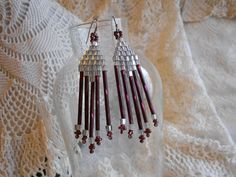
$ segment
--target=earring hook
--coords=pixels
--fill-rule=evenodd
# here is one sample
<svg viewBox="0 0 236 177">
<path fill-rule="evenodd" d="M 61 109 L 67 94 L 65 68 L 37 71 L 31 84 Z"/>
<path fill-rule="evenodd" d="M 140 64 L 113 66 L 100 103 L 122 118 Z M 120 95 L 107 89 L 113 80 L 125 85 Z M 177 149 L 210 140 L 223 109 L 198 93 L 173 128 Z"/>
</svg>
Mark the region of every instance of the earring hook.
<svg viewBox="0 0 236 177">
<path fill-rule="evenodd" d="M 86 45 L 88 43 L 89 35 L 92 27 L 95 22 L 96 27 L 95 25 L 95 29 L 93 33 L 95 34 L 97 31 L 97 23 L 98 17 L 94 17 L 93 22 L 92 20 L 91 24 L 89 28 L 89 31 L 87 36 Z"/>
<path fill-rule="evenodd" d="M 116 30 L 117 31 L 119 31 L 118 26 L 118 25 L 114 16 L 112 16 L 112 18 L 115 24 Z"/>
<path fill-rule="evenodd" d="M 117 40 L 122 38 L 123 34 L 121 30 L 119 30 L 118 25 L 114 16 L 112 16 L 112 18 L 115 24 L 116 30 L 114 31 L 114 35 Z"/>
</svg>

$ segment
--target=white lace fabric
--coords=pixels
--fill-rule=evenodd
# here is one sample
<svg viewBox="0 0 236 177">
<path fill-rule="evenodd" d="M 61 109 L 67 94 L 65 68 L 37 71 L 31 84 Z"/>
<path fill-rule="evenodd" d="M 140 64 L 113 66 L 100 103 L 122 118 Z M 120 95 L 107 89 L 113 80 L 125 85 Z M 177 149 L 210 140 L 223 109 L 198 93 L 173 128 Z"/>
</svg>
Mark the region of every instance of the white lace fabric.
<svg viewBox="0 0 236 177">
<path fill-rule="evenodd" d="M 76 95 L 77 91 L 76 77 L 77 73 L 74 63 L 70 59 L 72 52 L 68 28 L 76 21 L 75 17 L 55 2 L 46 0 L 26 0 L 16 1 L 1 0 L 0 5 L 0 176 L 6 177 L 47 176 L 71 176 L 70 165 L 67 157 L 73 158 L 73 154 L 67 154 L 71 149 L 67 146 L 70 141 L 66 136 L 74 131 L 68 128 L 68 132 L 61 132 L 60 121 L 56 115 L 55 101 L 62 101 L 60 109 L 67 109 L 67 104 L 69 95 Z M 190 0 L 183 1 L 183 12 L 181 17 L 179 1 L 140 0 L 128 1 L 122 1 L 121 9 L 124 16 L 128 18 L 129 24 L 130 40 L 136 49 L 145 53 L 159 70 L 163 81 L 164 89 L 164 119 L 165 171 L 165 176 L 236 176 L 236 150 L 229 133 L 222 122 L 203 79 L 195 63 L 192 50 L 198 50 L 190 47 L 184 28 L 183 21 L 199 21 L 210 15 L 233 18 L 235 13 L 234 6 L 228 6 L 226 1 L 215 1 L 211 4 L 207 1 L 195 4 Z M 86 1 L 64 0 L 60 2 L 74 13 L 84 20 L 98 14 L 103 14 L 110 2 L 105 0 L 97 1 L 90 0 Z M 94 171 L 94 177 L 98 171 L 105 176 L 126 176 L 125 167 L 121 167 L 120 172 L 114 171 L 112 164 L 106 164 L 106 159 L 97 159 L 97 163 L 109 165 L 109 170 L 99 166 Z M 65 127 L 72 127 L 69 118 Z M 75 177 L 84 175 L 76 172 Z M 135 172 L 128 175 L 139 176 Z M 202 11 L 196 12 L 200 5 Z M 66 119 L 72 115 L 63 115 Z M 63 69 L 65 74 L 60 74 Z"/>
<path fill-rule="evenodd" d="M 55 176 L 58 174 L 65 176 L 65 174 L 70 175 L 68 171 L 69 167 L 68 159 L 66 153 L 64 143 L 52 111 L 53 109 L 53 85 L 58 71 L 69 61 L 72 51 L 68 31 L 68 27 L 73 24 L 75 18 L 58 4 L 54 2 L 48 1 L 35 0 L 9 1 L 5 0 L 0 2 L 0 96 L 0 156 L 0 177 L 10 177 L 18 176 L 22 177 L 31 176 Z M 45 130 L 45 122 L 50 122 Z M 54 137 L 57 133 L 57 138 Z"/>
</svg>

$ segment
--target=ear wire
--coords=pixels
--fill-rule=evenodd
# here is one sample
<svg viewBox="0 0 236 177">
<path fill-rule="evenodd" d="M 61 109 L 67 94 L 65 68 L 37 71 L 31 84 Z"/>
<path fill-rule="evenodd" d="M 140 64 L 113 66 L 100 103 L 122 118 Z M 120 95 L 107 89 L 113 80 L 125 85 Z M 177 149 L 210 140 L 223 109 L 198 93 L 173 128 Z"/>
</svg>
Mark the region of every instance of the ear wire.
<svg viewBox="0 0 236 177">
<path fill-rule="evenodd" d="M 151 98 L 149 91 L 147 87 L 147 83 L 145 82 L 140 63 L 138 57 L 128 46 L 122 38 L 122 31 L 120 30 L 116 20 L 114 16 L 112 16 L 112 21 L 114 21 L 115 29 L 113 33 L 115 38 L 117 42 L 113 58 L 116 80 L 116 84 L 117 88 L 121 119 L 121 122 L 119 127 L 121 134 L 125 129 L 125 113 L 123 105 L 124 100 L 126 101 L 127 112 L 128 114 L 129 126 L 128 137 L 131 138 L 133 133 L 133 121 L 132 110 L 131 106 L 133 105 L 136 115 L 139 131 L 140 136 L 139 137 L 140 142 L 143 143 L 145 138 L 144 132 L 148 138 L 151 132 L 148 121 L 147 116 L 144 100 L 142 96 L 142 91 L 141 87 L 143 87 L 143 91 L 145 94 L 150 111 L 152 115 L 154 126 L 158 125 L 157 115 L 153 104 Z M 122 78 L 123 92 L 121 88 L 120 76 Z M 130 98 L 133 98 L 133 103 L 132 105 Z M 123 94 L 125 99 L 122 99 Z M 129 78 L 129 83 L 127 82 Z M 128 91 L 130 87 L 130 92 Z M 141 120 L 143 116 L 143 121 Z"/>
<path fill-rule="evenodd" d="M 93 25 L 95 22 L 96 27 L 95 25 L 95 29 L 93 33 L 96 34 L 97 30 L 97 23 L 98 17 L 94 17 L 93 22 L 92 20 L 91 24 L 89 28 L 89 31 L 87 36 L 86 45 L 88 42 L 89 36 Z"/>
<path fill-rule="evenodd" d="M 117 40 L 121 38 L 122 38 L 123 34 L 122 32 L 118 27 L 118 25 L 114 16 L 112 16 L 112 18 L 115 24 L 116 30 L 114 31 L 114 35 Z"/>
<path fill-rule="evenodd" d="M 114 16 L 112 16 L 112 18 L 115 24 L 116 30 L 117 31 L 119 31 L 117 22 L 116 21 Z"/>
</svg>

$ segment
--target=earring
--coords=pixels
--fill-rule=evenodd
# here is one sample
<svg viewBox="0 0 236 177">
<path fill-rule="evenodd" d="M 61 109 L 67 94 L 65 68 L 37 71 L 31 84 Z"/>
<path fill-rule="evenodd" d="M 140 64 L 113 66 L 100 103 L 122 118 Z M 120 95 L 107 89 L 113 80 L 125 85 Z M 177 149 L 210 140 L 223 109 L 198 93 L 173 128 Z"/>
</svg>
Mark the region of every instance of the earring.
<svg viewBox="0 0 236 177">
<path fill-rule="evenodd" d="M 104 95 L 105 105 L 106 123 L 106 127 L 108 139 L 112 139 L 112 129 L 110 112 L 109 99 L 109 94 L 107 78 L 107 70 L 105 69 L 105 65 L 103 57 L 100 52 L 98 43 L 97 26 L 97 19 L 94 19 L 91 25 L 89 30 L 90 38 L 90 44 L 89 48 L 85 53 L 80 61 L 79 66 L 80 79 L 79 80 L 79 89 L 78 112 L 78 120 L 75 126 L 75 137 L 78 139 L 81 134 L 83 134 L 82 141 L 83 144 L 86 144 L 87 138 L 89 134 L 89 138 L 90 146 L 89 144 L 90 153 L 93 153 L 95 148 L 95 143 L 100 146 L 102 139 L 100 133 L 100 77 L 102 76 L 103 81 Z M 82 132 L 82 121 L 83 99 L 84 94 L 84 129 Z M 90 35 L 90 31 L 94 23 L 96 24 L 95 30 Z M 93 137 L 94 132 L 94 121 L 95 125 L 96 134 L 95 141 Z M 89 35 L 86 42 L 88 42 Z M 88 102 L 90 97 L 90 103 Z M 93 112 L 95 107 L 95 113 Z M 93 120 L 95 115 L 95 121 Z M 84 88 L 84 93 L 82 92 Z"/>
<path fill-rule="evenodd" d="M 140 85 L 142 85 L 152 117 L 153 121 L 155 127 L 158 126 L 158 122 L 155 109 L 152 103 L 148 88 L 143 75 L 141 67 L 140 62 L 137 55 L 131 50 L 124 40 L 122 31 L 118 28 L 118 24 L 116 23 L 116 19 L 112 16 L 115 26 L 116 30 L 114 32 L 114 36 L 117 42 L 116 44 L 115 51 L 113 56 L 115 77 L 116 81 L 117 90 L 120 112 L 121 118 L 119 127 L 121 135 L 126 129 L 126 116 L 124 108 L 124 103 L 123 94 L 125 99 L 128 116 L 129 126 L 128 137 L 132 138 L 134 124 L 133 119 L 131 103 L 129 87 L 130 85 L 130 88 L 133 100 L 133 103 L 136 115 L 140 135 L 139 136 L 140 143 L 144 143 L 145 138 L 143 134 L 144 132 L 148 138 L 151 132 L 147 116 L 142 90 Z M 144 129 L 143 126 L 141 117 L 143 117 L 144 125 Z M 123 93 L 122 90 L 122 84 L 123 86 Z"/>
</svg>

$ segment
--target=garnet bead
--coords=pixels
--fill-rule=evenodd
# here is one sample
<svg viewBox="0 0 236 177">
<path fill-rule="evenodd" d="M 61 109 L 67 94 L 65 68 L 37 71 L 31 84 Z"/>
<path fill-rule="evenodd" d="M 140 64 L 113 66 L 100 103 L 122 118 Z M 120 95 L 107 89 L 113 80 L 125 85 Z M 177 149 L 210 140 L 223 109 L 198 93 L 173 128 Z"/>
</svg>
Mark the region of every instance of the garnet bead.
<svg viewBox="0 0 236 177">
<path fill-rule="evenodd" d="M 108 131 L 107 134 L 108 139 L 111 140 L 112 138 L 112 131 Z"/>
<path fill-rule="evenodd" d="M 116 31 L 114 31 L 114 35 L 116 39 L 120 39 L 123 35 L 122 31 L 118 30 Z"/>
<path fill-rule="evenodd" d="M 103 139 L 99 136 L 96 136 L 95 141 L 97 144 L 98 145 L 100 145 L 102 140 Z"/>
<path fill-rule="evenodd" d="M 133 134 L 133 130 L 129 130 L 128 133 L 128 138 L 131 139 Z"/>
<path fill-rule="evenodd" d="M 82 143 L 85 144 L 86 144 L 87 136 L 85 134 L 82 138 Z"/>
<path fill-rule="evenodd" d="M 153 121 L 154 126 L 157 127 L 158 125 L 158 121 L 159 120 L 155 119 Z"/>
<path fill-rule="evenodd" d="M 148 128 L 146 128 L 144 132 L 146 135 L 146 137 L 150 137 L 151 130 Z"/>
<path fill-rule="evenodd" d="M 75 138 L 78 139 L 81 134 L 82 134 L 80 130 L 77 130 L 73 133 L 75 134 Z"/>
<path fill-rule="evenodd" d="M 145 136 L 143 134 L 139 136 L 140 143 L 143 143 L 145 139 Z"/>
<path fill-rule="evenodd" d="M 89 148 L 91 154 L 94 153 L 95 148 L 95 144 L 91 144 L 90 143 Z"/>
<path fill-rule="evenodd" d="M 120 129 L 120 133 L 123 134 L 123 133 L 126 129 L 125 125 L 123 124 L 121 124 L 118 128 Z"/>
</svg>

